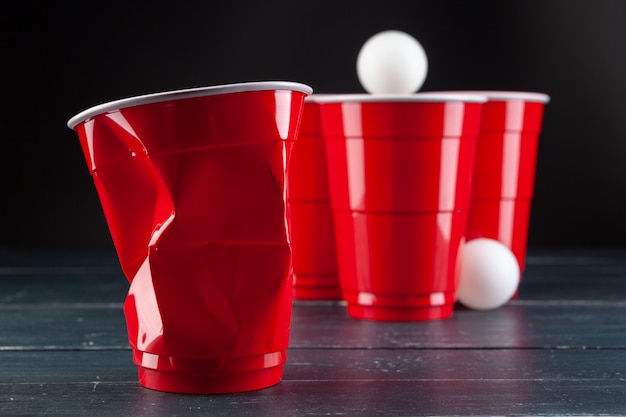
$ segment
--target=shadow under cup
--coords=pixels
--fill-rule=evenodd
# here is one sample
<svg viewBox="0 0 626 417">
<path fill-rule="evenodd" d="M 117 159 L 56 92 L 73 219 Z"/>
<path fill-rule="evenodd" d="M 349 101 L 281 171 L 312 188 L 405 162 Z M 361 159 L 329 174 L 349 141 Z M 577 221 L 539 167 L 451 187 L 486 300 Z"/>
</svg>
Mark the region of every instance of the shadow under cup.
<svg viewBox="0 0 626 417">
<path fill-rule="evenodd" d="M 67 125 L 77 131 L 124 272 L 131 285 L 124 307 L 130 343 L 142 386 L 158 390 L 187 393 L 227 393 L 265 388 L 280 382 L 288 345 L 291 314 L 292 288 L 289 275 L 291 258 L 286 229 L 284 186 L 285 170 L 299 126 L 304 97 L 312 92 L 308 86 L 285 82 L 263 82 L 225 85 L 142 96 L 97 106 L 78 114 Z"/>
<path fill-rule="evenodd" d="M 470 199 L 471 176 L 483 98 L 466 95 L 441 95 L 420 93 L 406 96 L 344 95 L 318 97 L 326 142 L 332 208 L 335 222 L 340 283 L 349 315 L 356 318 L 395 321 L 409 321 L 443 319 L 452 315 L 456 294 L 459 254 L 464 239 Z"/>
</svg>

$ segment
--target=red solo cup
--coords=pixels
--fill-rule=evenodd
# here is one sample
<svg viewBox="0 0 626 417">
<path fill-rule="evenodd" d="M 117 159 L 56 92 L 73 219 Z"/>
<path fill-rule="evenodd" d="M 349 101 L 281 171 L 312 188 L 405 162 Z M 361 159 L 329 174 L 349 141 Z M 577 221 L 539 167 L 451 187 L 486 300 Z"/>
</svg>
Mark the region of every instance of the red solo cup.
<svg viewBox="0 0 626 417">
<path fill-rule="evenodd" d="M 129 339 L 141 386 L 157 390 L 186 393 L 227 393 L 260 389 L 279 383 L 288 345 L 291 314 L 292 286 L 289 277 L 291 258 L 286 229 L 284 186 L 285 169 L 299 127 L 304 97 L 312 92 L 308 86 L 284 81 L 234 84 L 153 94 L 116 101 L 91 108 L 70 119 L 67 126 L 77 131 L 88 166 L 94 181 L 122 268 L 131 285 L 124 307 Z"/>
<path fill-rule="evenodd" d="M 321 122 L 318 104 L 313 101 L 314 96 L 310 96 L 305 99 L 303 114 L 297 142 L 294 146 L 287 184 L 288 217 L 292 251 L 294 291 L 294 298 L 301 300 L 340 300 L 341 296 L 337 267 L 334 224 L 330 202 L 325 145 L 321 129 Z"/>
<path fill-rule="evenodd" d="M 483 107 L 480 131 L 477 141 L 472 189 L 471 206 L 468 218 L 467 240 L 481 237 L 495 239 L 509 247 L 518 260 L 520 271 L 524 271 L 527 246 L 531 202 L 533 195 L 539 134 L 541 130 L 545 104 L 549 101 L 549 96 L 541 93 L 498 91 L 454 92 L 486 96 L 488 100 Z"/>
<path fill-rule="evenodd" d="M 442 319 L 452 316 L 458 279 L 459 252 L 463 243 L 470 200 L 470 190 L 475 148 L 483 99 L 474 95 L 457 95 L 421 93 L 412 95 L 337 95 L 318 98 L 326 141 L 331 199 L 335 222 L 340 283 L 348 314 L 354 318 L 393 321 L 412 321 Z"/>
<path fill-rule="evenodd" d="M 469 240 L 484 237 L 497 240 L 506 245 L 516 257 L 521 270 L 523 270 L 526 252 L 531 204 L 531 199 L 478 199 L 472 200 L 468 216 L 468 226 L 465 239 Z"/>
</svg>

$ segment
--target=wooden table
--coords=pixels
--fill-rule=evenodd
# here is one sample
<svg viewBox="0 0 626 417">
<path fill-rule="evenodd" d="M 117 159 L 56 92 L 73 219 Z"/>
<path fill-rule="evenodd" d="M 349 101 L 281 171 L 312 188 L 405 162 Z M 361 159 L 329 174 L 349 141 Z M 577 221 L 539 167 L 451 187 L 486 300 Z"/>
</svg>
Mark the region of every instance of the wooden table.
<svg viewBox="0 0 626 417">
<path fill-rule="evenodd" d="M 0 416 L 50 415 L 69 416 L 324 416 L 513 415 L 626 415 L 626 250 L 566 250 L 530 251 L 519 297 L 499 310 L 480 312 L 459 308 L 450 320 L 409 323 L 387 323 L 350 319 L 341 303 L 295 302 L 293 314 L 291 345 L 282 383 L 261 391 L 227 395 L 182 395 L 153 391 L 139 386 L 128 343 L 122 305 L 128 286 L 113 252 L 21 251 L 0 249 Z"/>
</svg>

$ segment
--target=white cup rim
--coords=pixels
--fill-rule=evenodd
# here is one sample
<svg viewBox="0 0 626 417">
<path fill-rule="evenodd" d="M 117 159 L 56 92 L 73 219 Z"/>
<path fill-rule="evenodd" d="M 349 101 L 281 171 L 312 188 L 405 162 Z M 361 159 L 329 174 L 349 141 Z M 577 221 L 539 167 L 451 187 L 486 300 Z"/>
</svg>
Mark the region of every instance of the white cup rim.
<svg viewBox="0 0 626 417">
<path fill-rule="evenodd" d="M 209 86 L 177 90 L 141 95 L 112 101 L 94 106 L 83 111 L 77 114 L 68 120 L 67 125 L 70 129 L 74 129 L 80 123 L 100 114 L 134 106 L 176 100 L 241 92 L 271 90 L 288 90 L 301 92 L 307 95 L 311 95 L 313 91 L 311 87 L 305 84 L 287 81 L 259 81 L 257 82 L 247 82 Z"/>
<path fill-rule="evenodd" d="M 346 103 L 350 102 L 361 103 L 412 102 L 459 102 L 482 103 L 487 102 L 487 97 L 476 94 L 455 93 L 443 92 L 419 92 L 411 94 L 314 94 L 307 97 L 306 101 L 322 104 L 329 103 Z"/>
<path fill-rule="evenodd" d="M 517 100 L 542 103 L 547 104 L 550 100 L 550 96 L 544 93 L 527 91 L 501 90 L 457 90 L 453 91 L 447 91 L 441 93 L 462 94 L 474 94 L 487 97 L 488 101 L 502 101 Z"/>
</svg>

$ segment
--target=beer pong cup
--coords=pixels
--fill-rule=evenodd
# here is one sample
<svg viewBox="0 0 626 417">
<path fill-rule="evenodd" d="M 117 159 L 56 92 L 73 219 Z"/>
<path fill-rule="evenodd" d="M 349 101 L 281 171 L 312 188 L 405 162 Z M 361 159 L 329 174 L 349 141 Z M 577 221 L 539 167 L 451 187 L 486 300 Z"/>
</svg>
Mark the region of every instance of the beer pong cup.
<svg viewBox="0 0 626 417">
<path fill-rule="evenodd" d="M 321 129 L 321 122 L 318 104 L 312 100 L 316 96 L 310 96 L 305 99 L 303 115 L 297 142 L 294 145 L 287 183 L 288 210 L 289 228 L 292 248 L 294 297 L 301 300 L 340 300 L 341 296 L 337 267 L 334 224 L 330 202 L 325 144 Z"/>
<path fill-rule="evenodd" d="M 348 314 L 354 318 L 390 321 L 412 321 L 442 319 L 452 316 L 458 277 L 459 254 L 465 234 L 476 139 L 479 127 L 481 106 L 485 99 L 475 95 L 418 93 L 411 95 L 332 95 L 318 98 L 326 144 L 332 207 L 335 222 L 340 283 Z"/>
<path fill-rule="evenodd" d="M 488 101 L 483 106 L 480 130 L 477 140 L 470 209 L 468 217 L 467 240 L 481 237 L 495 239 L 510 248 L 519 263 L 520 271 L 524 271 L 527 245 L 528 232 L 534 186 L 539 135 L 541 130 L 545 103 L 549 102 L 549 96 L 541 93 L 510 91 L 463 91 L 454 93 L 473 94 L 487 97 Z"/>
<path fill-rule="evenodd" d="M 312 92 L 309 86 L 286 82 L 260 82 L 233 84 L 152 94 L 106 103 L 81 112 L 68 121 L 68 126 L 77 131 L 88 166 L 93 178 L 122 268 L 131 285 L 124 306 L 129 339 L 141 386 L 158 390 L 185 393 L 225 393 L 261 389 L 281 381 L 289 338 L 292 292 L 289 276 L 291 258 L 286 229 L 284 186 L 285 169 L 299 127 L 304 97 Z"/>
</svg>

